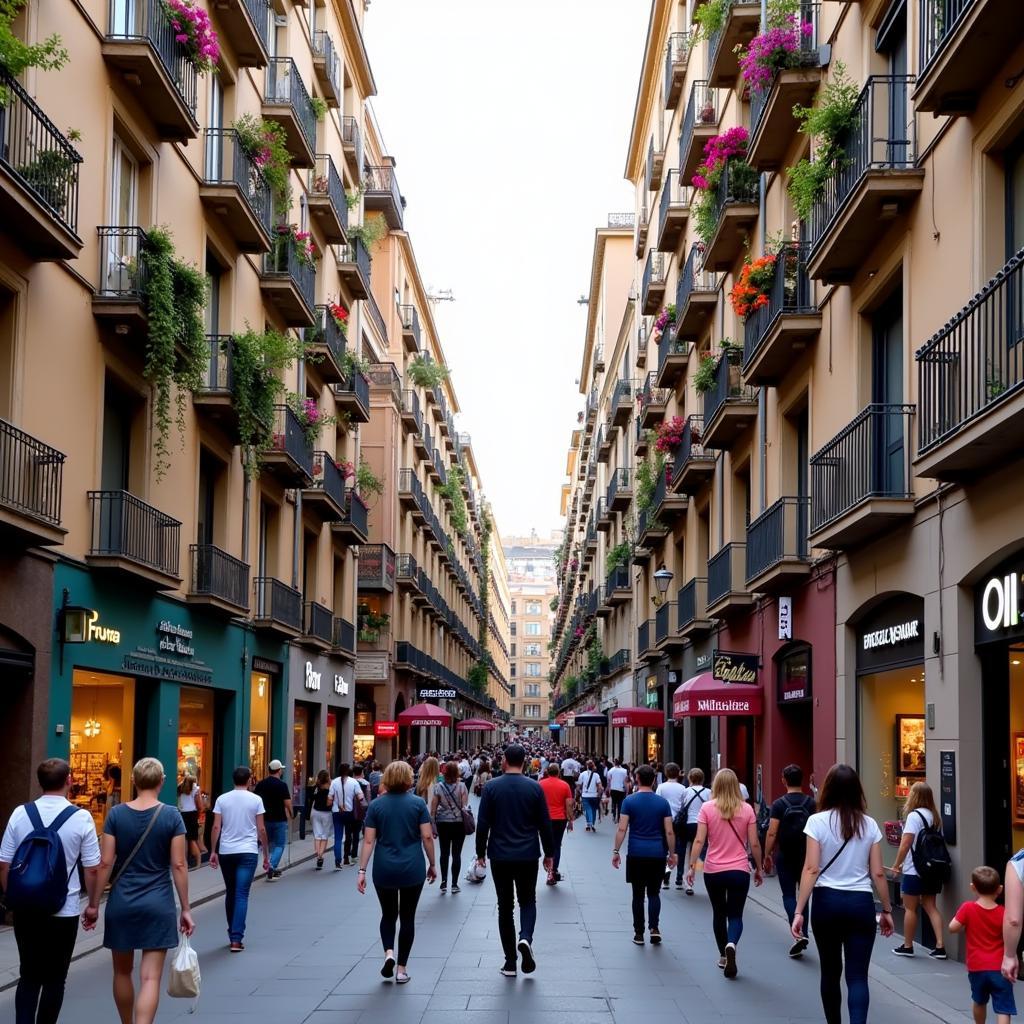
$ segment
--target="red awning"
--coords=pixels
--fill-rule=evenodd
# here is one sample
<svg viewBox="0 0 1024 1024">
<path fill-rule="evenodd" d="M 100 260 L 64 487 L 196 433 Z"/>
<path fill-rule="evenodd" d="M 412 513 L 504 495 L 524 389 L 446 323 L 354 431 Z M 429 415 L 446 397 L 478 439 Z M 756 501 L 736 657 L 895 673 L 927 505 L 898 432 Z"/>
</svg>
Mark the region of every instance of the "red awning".
<svg viewBox="0 0 1024 1024">
<path fill-rule="evenodd" d="M 452 716 L 446 711 L 435 705 L 424 703 L 411 706 L 398 714 L 397 719 L 400 725 L 404 727 L 431 727 L 448 725 L 451 721 Z"/>
<path fill-rule="evenodd" d="M 477 718 L 471 718 L 460 721 L 456 725 L 456 731 L 491 731 L 497 728 L 492 722 Z"/>
<path fill-rule="evenodd" d="M 714 679 L 710 673 L 702 673 L 685 682 L 676 689 L 673 696 L 673 718 L 720 716 L 759 716 L 762 712 L 763 693 L 760 686 L 722 682 Z"/>
<path fill-rule="evenodd" d="M 663 711 L 656 709 L 633 707 L 615 709 L 611 714 L 610 725 L 614 728 L 663 728 L 665 724 L 665 716 Z"/>
</svg>

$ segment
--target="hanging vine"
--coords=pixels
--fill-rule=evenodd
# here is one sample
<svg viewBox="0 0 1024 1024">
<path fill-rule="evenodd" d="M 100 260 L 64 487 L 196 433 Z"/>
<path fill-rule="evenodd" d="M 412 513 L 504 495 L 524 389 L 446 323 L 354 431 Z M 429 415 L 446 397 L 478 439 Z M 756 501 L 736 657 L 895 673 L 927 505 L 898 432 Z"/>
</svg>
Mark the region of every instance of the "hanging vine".
<svg viewBox="0 0 1024 1024">
<path fill-rule="evenodd" d="M 453 529 L 460 535 L 464 535 L 468 527 L 466 503 L 462 491 L 462 469 L 454 464 L 449 471 L 447 483 L 439 488 L 439 494 L 450 503 L 450 518 Z"/>
<path fill-rule="evenodd" d="M 481 513 L 480 534 L 480 549 L 481 561 L 480 584 L 481 621 L 479 631 L 479 642 L 481 649 L 481 659 L 469 670 L 468 681 L 481 693 L 486 692 L 487 679 L 490 659 L 488 652 L 489 623 L 490 617 L 490 545 L 492 524 L 489 507 L 483 506 Z"/>
</svg>

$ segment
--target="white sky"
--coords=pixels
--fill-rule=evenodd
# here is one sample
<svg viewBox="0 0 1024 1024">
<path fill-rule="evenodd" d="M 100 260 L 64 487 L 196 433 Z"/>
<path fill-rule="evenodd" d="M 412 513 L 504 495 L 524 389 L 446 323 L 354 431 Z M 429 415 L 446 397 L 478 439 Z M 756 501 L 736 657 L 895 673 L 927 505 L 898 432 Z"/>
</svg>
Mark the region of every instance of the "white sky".
<svg viewBox="0 0 1024 1024">
<path fill-rule="evenodd" d="M 567 447 L 582 401 L 577 385 L 587 313 L 576 301 L 588 291 L 594 229 L 612 212 L 633 210 L 632 192 L 622 177 L 649 12 L 649 0 L 373 0 L 364 28 L 379 95 L 372 101 L 407 204 L 405 224 L 412 236 L 424 281 L 432 291 L 452 288 L 456 302 L 435 304 L 434 312 L 462 411 L 457 426 L 471 434 L 485 489 L 501 534 L 524 534 L 534 527 L 542 537 L 560 524 L 559 503 Z"/>
</svg>

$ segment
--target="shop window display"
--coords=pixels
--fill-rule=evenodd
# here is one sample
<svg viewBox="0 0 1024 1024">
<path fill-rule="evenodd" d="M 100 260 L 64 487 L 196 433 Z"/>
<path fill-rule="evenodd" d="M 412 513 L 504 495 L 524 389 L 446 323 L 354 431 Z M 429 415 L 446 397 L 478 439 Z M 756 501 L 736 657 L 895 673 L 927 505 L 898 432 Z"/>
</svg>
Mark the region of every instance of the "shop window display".
<svg viewBox="0 0 1024 1024">
<path fill-rule="evenodd" d="M 271 683 L 269 675 L 253 672 L 251 678 L 249 754 L 249 764 L 254 776 L 258 780 L 266 777 L 269 758 L 267 750 L 270 733 L 270 717 Z"/>
<path fill-rule="evenodd" d="M 1009 747 L 1010 785 L 1012 820 L 1012 850 L 1024 849 L 1024 648 L 1014 647 L 1008 650 L 1009 668 L 1010 709 L 1008 734 Z"/>
<path fill-rule="evenodd" d="M 213 691 L 184 687 L 180 690 L 177 782 L 186 774 L 196 778 L 204 795 L 212 792 L 212 746 L 214 735 L 214 696 Z"/>
</svg>

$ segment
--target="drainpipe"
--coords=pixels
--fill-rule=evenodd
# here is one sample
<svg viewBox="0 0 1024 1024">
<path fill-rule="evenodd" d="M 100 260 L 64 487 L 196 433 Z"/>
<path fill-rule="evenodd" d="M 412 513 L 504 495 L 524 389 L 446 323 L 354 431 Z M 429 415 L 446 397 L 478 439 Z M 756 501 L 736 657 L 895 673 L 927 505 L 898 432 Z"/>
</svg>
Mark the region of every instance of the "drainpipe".
<svg viewBox="0 0 1024 1024">
<path fill-rule="evenodd" d="M 243 460 L 243 511 L 241 555 L 243 561 L 248 562 L 249 558 L 250 518 L 251 482 L 248 472 L 247 460 Z"/>
</svg>

